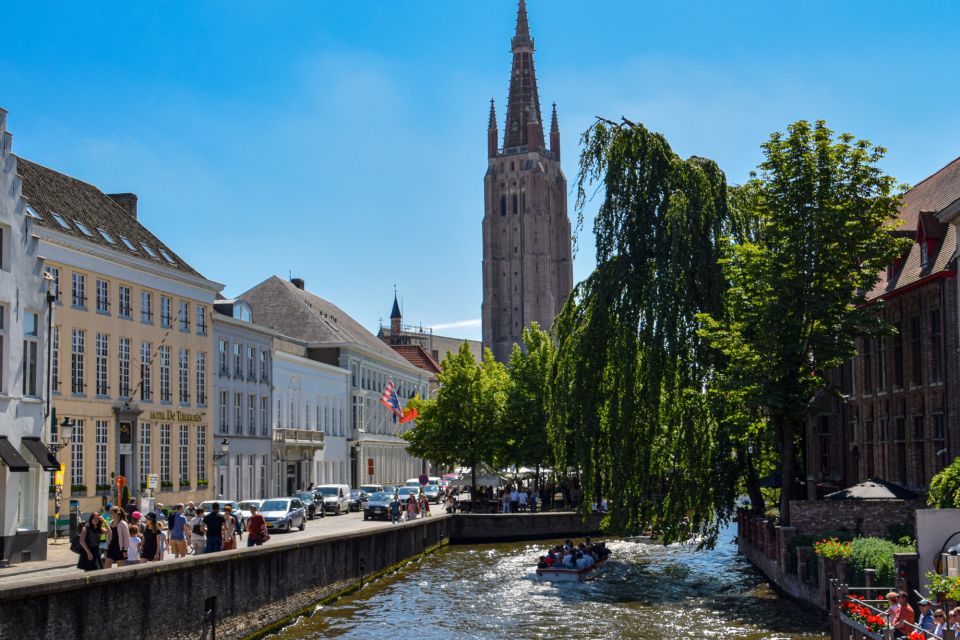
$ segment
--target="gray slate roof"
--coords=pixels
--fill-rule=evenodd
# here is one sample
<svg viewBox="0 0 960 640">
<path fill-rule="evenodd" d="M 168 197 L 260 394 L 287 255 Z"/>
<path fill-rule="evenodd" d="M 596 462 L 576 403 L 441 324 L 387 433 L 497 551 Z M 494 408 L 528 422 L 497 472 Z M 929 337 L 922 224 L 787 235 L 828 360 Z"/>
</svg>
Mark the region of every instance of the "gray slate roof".
<svg viewBox="0 0 960 640">
<path fill-rule="evenodd" d="M 254 323 L 272 329 L 284 335 L 312 344 L 331 344 L 351 343 L 363 346 L 400 366 L 407 367 L 413 366 L 336 305 L 308 291 L 300 289 L 286 280 L 273 276 L 237 297 L 251 305 Z"/>
<path fill-rule="evenodd" d="M 22 182 L 22 194 L 31 208 L 41 219 L 35 221 L 54 231 L 66 234 L 104 247 L 125 255 L 135 257 L 195 276 L 201 275 L 111 198 L 96 187 L 18 156 L 17 161 L 17 170 Z M 54 219 L 54 214 L 58 214 L 67 224 L 66 228 Z M 109 242 L 99 231 L 104 230 L 115 242 Z M 127 238 L 135 249 L 130 249 L 120 238 Z M 77 223 L 82 224 L 90 234 L 85 234 Z M 145 250 L 141 244 L 149 246 L 154 255 Z M 171 258 L 166 260 L 164 253 Z"/>
</svg>

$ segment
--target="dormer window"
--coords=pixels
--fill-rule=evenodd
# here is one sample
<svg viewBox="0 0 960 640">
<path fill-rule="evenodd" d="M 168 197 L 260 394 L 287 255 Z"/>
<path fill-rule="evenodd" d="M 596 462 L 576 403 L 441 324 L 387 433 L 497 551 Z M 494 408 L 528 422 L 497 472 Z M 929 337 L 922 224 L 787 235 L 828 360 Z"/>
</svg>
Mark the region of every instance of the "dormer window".
<svg viewBox="0 0 960 640">
<path fill-rule="evenodd" d="M 928 267 L 930 250 L 929 248 L 930 242 L 925 240 L 920 243 L 920 263 L 922 269 Z"/>
</svg>

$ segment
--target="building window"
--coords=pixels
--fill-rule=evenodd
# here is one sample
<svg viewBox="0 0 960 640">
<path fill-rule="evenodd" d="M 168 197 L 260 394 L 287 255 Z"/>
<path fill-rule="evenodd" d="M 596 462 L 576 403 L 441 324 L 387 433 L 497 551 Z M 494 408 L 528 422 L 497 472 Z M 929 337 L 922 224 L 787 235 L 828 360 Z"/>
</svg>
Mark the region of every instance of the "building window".
<svg viewBox="0 0 960 640">
<path fill-rule="evenodd" d="M 927 471 L 925 459 L 925 439 L 924 416 L 917 414 L 914 418 L 914 436 L 913 440 L 915 475 L 915 486 L 926 486 L 927 482 Z"/>
<path fill-rule="evenodd" d="M 197 404 L 202 405 L 206 404 L 205 384 L 206 380 L 206 352 L 200 351 L 197 354 L 196 387 Z"/>
<path fill-rule="evenodd" d="M 247 430 L 248 435 L 252 436 L 256 435 L 257 422 L 256 421 L 256 396 L 251 393 L 248 397 L 248 407 Z"/>
<path fill-rule="evenodd" d="M 140 423 L 140 464 L 141 476 L 143 477 L 152 472 L 151 455 L 151 423 Z"/>
<path fill-rule="evenodd" d="M 234 433 L 241 436 L 243 432 L 243 405 L 242 401 L 243 395 L 242 393 L 235 393 L 234 398 Z"/>
<path fill-rule="evenodd" d="M 179 306 L 179 330 L 185 332 L 189 331 L 189 303 L 185 301 L 180 301 Z"/>
<path fill-rule="evenodd" d="M 152 324 L 152 294 L 144 290 L 141 294 L 141 320 L 143 323 Z"/>
<path fill-rule="evenodd" d="M 171 298 L 162 295 L 160 298 L 161 307 L 160 311 L 161 315 L 160 319 L 162 328 L 170 328 L 171 324 Z"/>
<path fill-rule="evenodd" d="M 878 390 L 884 393 L 887 389 L 887 370 L 886 347 L 886 338 L 881 336 L 877 340 L 878 386 Z"/>
<path fill-rule="evenodd" d="M 164 345 L 159 347 L 160 389 L 160 402 L 170 402 L 171 398 L 171 390 L 170 369 L 171 363 L 170 350 L 169 346 Z"/>
<path fill-rule="evenodd" d="M 38 396 L 39 378 L 39 314 L 27 311 L 24 315 L 23 366 L 22 392 L 23 396 Z"/>
<path fill-rule="evenodd" d="M 268 351 L 264 350 L 261 350 L 260 355 L 260 372 L 261 370 L 260 378 L 261 382 L 268 383 L 270 382 L 269 367 Z"/>
<path fill-rule="evenodd" d="M 220 416 L 219 425 L 220 433 L 228 433 L 228 391 L 221 391 L 219 400 Z"/>
<path fill-rule="evenodd" d="M 52 331 L 51 358 L 51 385 L 53 392 L 60 392 L 59 382 L 60 364 L 60 326 L 54 326 Z M 2 338 L 0 338 L 0 362 L 3 362 L 3 351 Z M 0 390 L 3 390 L 3 382 L 0 378 Z M 0 317 L 3 313 L 3 308 L 0 306 Z M 0 318 L 0 325 L 3 321 L 2 316 Z"/>
<path fill-rule="evenodd" d="M 130 398 L 130 370 L 131 344 L 129 338 L 119 338 L 119 397 Z"/>
<path fill-rule="evenodd" d="M 152 395 L 151 357 L 151 343 L 147 342 L 143 342 L 141 346 L 141 400 L 146 401 L 152 401 Z"/>
<path fill-rule="evenodd" d="M 196 309 L 196 313 L 197 333 L 200 335 L 206 335 L 207 326 L 206 319 L 206 307 L 202 305 L 197 305 Z"/>
<path fill-rule="evenodd" d="M 941 323 L 940 310 L 935 308 L 929 312 L 929 325 L 930 329 L 929 333 L 930 355 L 930 383 L 934 384 L 943 382 L 942 364 Z"/>
<path fill-rule="evenodd" d="M 945 465 L 946 454 L 945 445 L 945 432 L 944 415 L 940 411 L 931 415 L 933 435 L 932 436 L 934 451 L 933 465 L 934 469 L 934 473 L 941 471 Z"/>
<path fill-rule="evenodd" d="M 234 343 L 233 346 L 234 374 L 235 377 L 242 378 L 243 376 L 242 349 L 242 345 L 238 343 Z"/>
<path fill-rule="evenodd" d="M 197 477 L 198 481 L 206 481 L 206 457 L 205 453 L 206 449 L 206 429 L 204 425 L 200 425 L 197 429 Z"/>
<path fill-rule="evenodd" d="M 119 285 L 118 290 L 118 317 L 126 319 L 130 319 L 131 315 L 131 287 L 124 285 Z"/>
<path fill-rule="evenodd" d="M 72 367 L 71 390 L 72 394 L 83 394 L 85 387 L 84 363 L 85 333 L 83 329 L 72 329 Z"/>
<path fill-rule="evenodd" d="M 229 349 L 228 344 L 226 340 L 220 339 L 218 343 L 218 348 L 219 372 L 225 375 L 229 375 L 229 367 L 227 357 L 227 353 Z"/>
<path fill-rule="evenodd" d="M 189 437 L 188 426 L 182 424 L 179 429 L 179 457 L 180 465 L 179 469 L 180 477 L 180 484 L 185 484 L 189 482 Z"/>
<path fill-rule="evenodd" d="M 108 486 L 107 475 L 107 450 L 108 422 L 104 420 L 97 420 L 95 424 L 95 482 L 98 489 L 104 486 Z"/>
<path fill-rule="evenodd" d="M 894 379 L 894 387 L 901 390 L 904 386 L 903 338 L 902 332 L 903 328 L 902 322 L 896 322 L 894 328 L 896 333 L 893 336 Z"/>
<path fill-rule="evenodd" d="M 181 404 L 189 404 L 190 400 L 189 395 L 189 353 L 187 349 L 179 349 L 179 396 Z"/>
<path fill-rule="evenodd" d="M 260 416 L 260 436 L 268 436 L 269 434 L 268 418 L 269 412 L 269 399 L 266 395 L 261 397 Z"/>
<path fill-rule="evenodd" d="M 85 295 L 85 275 L 77 272 L 72 272 L 72 306 L 79 308 L 85 308 L 85 304 L 86 300 Z"/>
<path fill-rule="evenodd" d="M 268 456 L 263 454 L 260 459 L 260 496 L 267 496 L 266 490 L 267 491 L 266 487 Z"/>
<path fill-rule="evenodd" d="M 171 445 L 171 426 L 163 423 L 160 427 L 160 469 L 161 481 L 171 483 L 171 460 L 170 462 L 171 453 L 170 449 Z"/>
<path fill-rule="evenodd" d="M 863 339 L 862 344 L 863 374 L 863 395 L 871 395 L 873 392 L 873 376 L 872 343 L 872 339 L 868 337 Z"/>
<path fill-rule="evenodd" d="M 51 276 L 53 278 L 51 286 L 56 302 L 61 302 L 60 271 L 58 267 L 49 266 L 45 269 Z"/>
<path fill-rule="evenodd" d="M 109 392 L 108 383 L 108 335 L 97 332 L 96 339 L 96 377 L 95 382 L 97 396 L 107 396 Z"/>
<path fill-rule="evenodd" d="M 911 363 L 911 384 L 915 386 L 922 386 L 922 372 L 923 368 L 922 355 L 922 324 L 920 315 L 916 315 L 911 318 L 910 323 L 911 330 L 910 337 Z"/>
<path fill-rule="evenodd" d="M 104 314 L 109 313 L 109 284 L 106 280 L 96 279 L 96 311 Z"/>
<path fill-rule="evenodd" d="M 247 351 L 247 376 L 249 380 L 254 381 L 256 380 L 256 357 L 257 349 L 253 346 L 248 346 Z"/>
<path fill-rule="evenodd" d="M 80 419 L 75 419 L 71 445 L 71 485 L 84 485 L 83 460 L 84 420 Z"/>
</svg>

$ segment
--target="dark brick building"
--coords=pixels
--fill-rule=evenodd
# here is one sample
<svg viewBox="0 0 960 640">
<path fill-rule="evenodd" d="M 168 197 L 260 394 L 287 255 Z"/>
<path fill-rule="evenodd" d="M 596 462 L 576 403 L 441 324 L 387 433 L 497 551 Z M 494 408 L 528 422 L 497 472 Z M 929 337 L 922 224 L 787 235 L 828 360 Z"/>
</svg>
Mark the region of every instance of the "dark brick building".
<svg viewBox="0 0 960 640">
<path fill-rule="evenodd" d="M 934 474 L 960 454 L 960 400 L 958 396 L 958 304 L 956 270 L 957 230 L 943 214 L 960 202 L 960 157 L 906 192 L 900 212 L 901 226 L 895 231 L 914 240 L 908 252 L 881 274 L 868 299 L 872 302 L 882 301 L 884 318 L 896 329 L 894 335 L 859 339 L 858 355 L 829 375 L 831 382 L 842 392 L 843 399 L 824 393 L 813 401 L 807 427 L 806 463 L 809 499 L 875 476 L 923 492 Z"/>
</svg>

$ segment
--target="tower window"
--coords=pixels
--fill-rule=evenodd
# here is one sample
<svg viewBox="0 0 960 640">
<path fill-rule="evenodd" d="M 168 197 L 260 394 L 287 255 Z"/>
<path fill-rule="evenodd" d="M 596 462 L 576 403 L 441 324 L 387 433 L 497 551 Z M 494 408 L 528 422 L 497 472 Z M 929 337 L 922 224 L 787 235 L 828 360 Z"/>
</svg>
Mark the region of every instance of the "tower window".
<svg viewBox="0 0 960 640">
<path fill-rule="evenodd" d="M 515 170 L 515 164 L 512 160 L 510 170 L 513 171 Z"/>
<path fill-rule="evenodd" d="M 502 217 L 507 215 L 507 211 L 506 196 L 504 195 L 505 196 L 501 196 L 500 203 L 501 213 Z"/>
<path fill-rule="evenodd" d="M 512 196 L 512 210 L 513 214 L 517 214 L 518 212 L 518 199 L 516 194 L 514 193 Z"/>
</svg>

